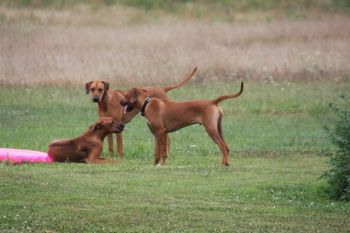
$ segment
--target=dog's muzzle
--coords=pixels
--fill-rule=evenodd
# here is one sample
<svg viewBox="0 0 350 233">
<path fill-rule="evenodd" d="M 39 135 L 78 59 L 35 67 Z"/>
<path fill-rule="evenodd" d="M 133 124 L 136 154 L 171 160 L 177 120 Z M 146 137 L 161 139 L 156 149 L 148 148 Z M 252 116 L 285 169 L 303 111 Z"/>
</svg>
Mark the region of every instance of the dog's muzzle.
<svg viewBox="0 0 350 233">
<path fill-rule="evenodd" d="M 128 105 L 128 103 L 126 101 L 122 100 L 121 99 L 120 104 L 124 107 L 123 110 L 123 114 L 127 114 L 125 113 L 132 111 L 134 108 L 132 106 Z"/>
<path fill-rule="evenodd" d="M 94 96 L 93 98 L 92 96 L 92 101 L 95 102 L 99 102 L 99 98 L 100 99 L 98 96 Z"/>
<path fill-rule="evenodd" d="M 121 100 L 120 103 L 124 108 L 127 104 L 127 102 L 123 100 Z"/>
<path fill-rule="evenodd" d="M 123 131 L 125 127 L 126 126 L 122 123 L 121 123 L 115 128 L 115 132 L 119 133 Z"/>
<path fill-rule="evenodd" d="M 123 113 L 126 114 L 127 112 L 131 112 L 134 108 L 129 105 L 126 105 L 123 110 Z"/>
</svg>

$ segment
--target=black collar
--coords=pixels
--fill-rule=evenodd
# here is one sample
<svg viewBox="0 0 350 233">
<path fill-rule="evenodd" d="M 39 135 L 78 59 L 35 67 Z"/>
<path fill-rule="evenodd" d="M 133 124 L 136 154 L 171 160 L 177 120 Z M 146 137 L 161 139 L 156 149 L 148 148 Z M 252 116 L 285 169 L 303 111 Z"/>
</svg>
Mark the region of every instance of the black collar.
<svg viewBox="0 0 350 233">
<path fill-rule="evenodd" d="M 145 112 L 144 112 L 146 108 L 146 107 L 151 100 L 152 98 L 148 96 L 147 96 L 143 105 L 141 109 L 141 115 L 144 116 L 145 116 Z"/>
</svg>

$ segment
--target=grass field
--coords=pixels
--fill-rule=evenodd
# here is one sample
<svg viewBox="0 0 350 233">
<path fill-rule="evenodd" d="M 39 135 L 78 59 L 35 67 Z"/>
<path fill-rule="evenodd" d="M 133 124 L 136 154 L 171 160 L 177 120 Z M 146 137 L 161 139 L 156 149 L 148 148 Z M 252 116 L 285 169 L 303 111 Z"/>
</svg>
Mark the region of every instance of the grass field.
<svg viewBox="0 0 350 233">
<path fill-rule="evenodd" d="M 245 92 L 241 97 L 223 102 L 225 139 L 230 149 L 230 166 L 222 168 L 220 150 L 209 138 L 202 126 L 195 125 L 171 134 L 171 150 L 165 167 L 153 167 L 153 138 L 142 117 L 137 117 L 128 125 L 124 135 L 125 158 L 116 165 L 64 164 L 27 164 L 15 166 L 0 162 L 0 232 L 276 232 L 350 232 L 350 204 L 331 200 L 322 192 L 326 182 L 320 177 L 329 167 L 328 158 L 319 156 L 323 150 L 333 150 L 323 126 L 332 126 L 333 120 L 328 104 L 338 101 L 337 95 L 346 94 L 350 91 L 350 31 L 349 0 L 239 0 L 235 1 L 183 0 L 179 1 L 165 0 L 78 0 L 0 0 L 0 147 L 19 148 L 46 151 L 48 143 L 55 139 L 76 137 L 98 118 L 96 107 L 85 93 L 84 84 L 92 79 L 102 79 L 110 82 L 112 88 L 122 89 L 134 86 L 173 83 L 179 80 L 196 65 L 199 69 L 194 80 L 185 86 L 169 93 L 170 98 L 180 101 L 212 97 L 237 91 L 241 80 L 245 81 Z M 106 144 L 102 156 L 107 156 Z"/>
<path fill-rule="evenodd" d="M 338 94 L 345 93 L 350 87 L 350 81 L 344 80 L 339 82 L 323 81 L 294 83 L 282 82 L 264 84 L 251 81 L 246 82 L 246 91 L 240 98 L 222 103 L 225 113 L 224 124 L 226 140 L 231 150 L 231 167 L 220 166 L 221 157 L 219 149 L 206 135 L 201 126 L 192 126 L 171 134 L 171 151 L 166 167 L 158 168 L 153 166 L 153 141 L 143 118 L 138 117 L 130 124 L 124 134 L 125 142 L 125 159 L 117 165 L 56 164 L 51 165 L 41 164 L 16 166 L 0 165 L 0 219 L 0 231 L 5 232 L 294 232 L 347 232 L 350 226 L 350 204 L 328 200 L 322 191 L 324 182 L 320 177 L 327 168 L 327 158 L 317 156 L 322 149 L 331 148 L 322 126 L 330 124 L 332 118 L 329 114 L 328 103 L 336 100 Z M 0 135 L 2 147 L 26 148 L 45 151 L 48 143 L 54 139 L 78 136 L 97 116 L 95 106 L 84 93 L 83 87 L 60 88 L 48 87 L 10 87 L 1 87 L 0 97 L 1 101 L 0 116 Z M 237 81 L 212 83 L 210 90 L 207 84 L 192 84 L 169 93 L 172 99 L 183 100 L 197 98 L 213 98 L 217 95 L 236 91 L 240 85 Z M 105 147 L 104 156 L 108 153 Z"/>
</svg>

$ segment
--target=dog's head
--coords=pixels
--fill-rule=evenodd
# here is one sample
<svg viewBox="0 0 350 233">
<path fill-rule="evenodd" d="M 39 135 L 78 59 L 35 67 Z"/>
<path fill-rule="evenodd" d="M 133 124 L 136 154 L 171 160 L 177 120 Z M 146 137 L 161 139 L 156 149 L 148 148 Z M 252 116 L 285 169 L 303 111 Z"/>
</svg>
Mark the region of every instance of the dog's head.
<svg viewBox="0 0 350 233">
<path fill-rule="evenodd" d="M 93 102 L 101 102 L 103 99 L 106 93 L 109 89 L 109 83 L 105 81 L 97 80 L 96 81 L 92 81 L 88 82 L 85 84 L 86 94 L 90 94 L 91 97 Z"/>
<path fill-rule="evenodd" d="M 132 111 L 135 107 L 137 107 L 139 100 L 140 102 L 139 98 L 145 97 L 142 95 L 147 95 L 147 91 L 145 89 L 139 88 L 131 88 L 125 93 L 124 97 L 121 101 L 120 103 L 124 108 L 124 113 Z"/>
<path fill-rule="evenodd" d="M 112 117 L 101 117 L 99 120 L 89 127 L 90 130 L 95 131 L 99 131 L 97 130 L 103 131 L 106 133 L 120 133 L 124 128 L 124 124 L 117 122 L 112 119 Z"/>
</svg>

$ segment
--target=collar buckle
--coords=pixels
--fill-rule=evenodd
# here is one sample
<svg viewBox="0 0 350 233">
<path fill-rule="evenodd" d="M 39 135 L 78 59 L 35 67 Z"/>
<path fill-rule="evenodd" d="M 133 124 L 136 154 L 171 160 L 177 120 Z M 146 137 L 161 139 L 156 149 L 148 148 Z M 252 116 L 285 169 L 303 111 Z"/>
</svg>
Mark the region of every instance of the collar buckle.
<svg viewBox="0 0 350 233">
<path fill-rule="evenodd" d="M 141 109 L 141 113 L 139 113 L 143 116 L 145 116 L 145 111 L 146 107 L 151 100 L 152 98 L 149 96 L 147 96 L 143 105 Z"/>
</svg>

